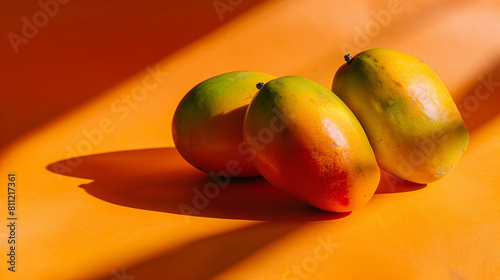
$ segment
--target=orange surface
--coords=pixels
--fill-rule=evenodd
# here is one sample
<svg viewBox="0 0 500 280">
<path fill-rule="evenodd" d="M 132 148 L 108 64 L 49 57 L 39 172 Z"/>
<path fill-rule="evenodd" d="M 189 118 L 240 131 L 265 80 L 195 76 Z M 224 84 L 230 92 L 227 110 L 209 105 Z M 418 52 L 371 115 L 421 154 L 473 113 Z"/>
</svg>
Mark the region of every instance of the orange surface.
<svg viewBox="0 0 500 280">
<path fill-rule="evenodd" d="M 7 0 L 0 4 L 1 41 L 0 46 L 1 140 L 0 173 L 3 177 L 1 201 L 2 217 L 0 251 L 0 279 L 393 279 L 494 279 L 500 277 L 500 108 L 500 6 L 497 1 L 212 1 L 141 1 L 72 1 L 59 7 L 59 11 L 15 52 L 7 37 L 10 31 L 21 35 L 24 17 L 30 19 L 42 8 L 34 1 L 29 3 Z M 170 128 L 173 111 L 184 94 L 197 83 L 208 77 L 234 70 L 263 71 L 277 76 L 302 75 L 329 88 L 346 50 L 352 52 L 373 47 L 386 47 L 404 51 L 424 61 L 442 78 L 458 106 L 471 133 L 470 146 L 453 171 L 442 180 L 426 186 L 407 184 L 384 174 L 376 195 L 365 207 L 349 214 L 337 214 L 318 211 L 285 196 L 260 178 L 233 179 L 212 198 L 193 201 L 197 193 L 215 181 L 184 162 L 172 147 Z M 16 172 L 16 272 L 8 271 L 7 175 Z M 219 17 L 213 3 L 233 5 Z M 193 216 L 181 215 L 180 208 L 191 206 Z"/>
</svg>

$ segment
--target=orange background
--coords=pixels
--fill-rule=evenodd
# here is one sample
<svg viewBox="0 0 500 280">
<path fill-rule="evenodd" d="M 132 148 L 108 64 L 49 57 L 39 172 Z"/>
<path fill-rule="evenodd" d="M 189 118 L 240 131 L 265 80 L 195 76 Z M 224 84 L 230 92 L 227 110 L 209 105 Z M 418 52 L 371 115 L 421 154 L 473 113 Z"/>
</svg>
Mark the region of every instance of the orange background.
<svg viewBox="0 0 500 280">
<path fill-rule="evenodd" d="M 22 36 L 23 16 L 33 23 L 33 16 L 43 9 L 37 2 L 5 0 L 0 5 L 0 56 L 1 130 L 0 173 L 3 177 L 0 279 L 146 279 L 491 279 L 500 277 L 500 115 L 500 4 L 496 1 L 277 1 L 168 1 L 72 1 L 61 5 L 16 52 L 9 40 L 10 31 Z M 471 142 L 461 161 L 446 178 L 426 186 L 403 183 L 384 173 L 376 195 L 365 207 L 349 214 L 326 213 L 304 205 L 282 194 L 260 178 L 235 179 L 194 216 L 181 216 L 179 205 L 193 205 L 193 197 L 212 179 L 187 164 L 174 150 L 170 127 L 173 111 L 184 94 L 197 83 L 211 76 L 234 70 L 262 71 L 276 76 L 301 75 L 329 87 L 346 49 L 353 54 L 371 47 L 387 47 L 413 54 L 435 70 L 447 86 L 461 111 L 471 134 Z M 7 257 L 7 175 L 10 171 L 17 174 L 16 273 L 8 272 Z M 218 10 L 213 3 L 229 7 L 226 11 Z M 147 87 L 142 95 L 132 95 Z"/>
</svg>

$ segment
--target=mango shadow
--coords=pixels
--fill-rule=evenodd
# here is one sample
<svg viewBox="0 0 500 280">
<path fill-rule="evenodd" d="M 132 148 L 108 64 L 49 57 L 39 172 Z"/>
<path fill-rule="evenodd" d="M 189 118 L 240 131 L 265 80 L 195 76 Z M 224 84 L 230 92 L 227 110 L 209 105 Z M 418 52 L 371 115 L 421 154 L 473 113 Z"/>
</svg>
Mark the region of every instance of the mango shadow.
<svg viewBox="0 0 500 280">
<path fill-rule="evenodd" d="M 381 169 L 380 168 L 381 175 L 380 182 L 375 194 L 383 194 L 394 193 L 407 192 L 419 190 L 426 187 L 428 184 L 420 184 L 407 181 Z"/>
<path fill-rule="evenodd" d="M 189 214 L 195 216 L 218 218 L 264 221 L 312 221 L 336 219 L 346 216 L 350 213 L 332 213 L 320 210 L 293 199 L 283 193 L 272 186 L 262 177 L 241 178 L 213 178 L 189 165 L 179 154 L 175 148 L 159 148 L 112 152 L 62 160 L 48 165 L 47 169 L 52 172 L 74 177 L 92 179 L 93 182 L 81 186 L 89 194 L 95 197 L 114 204 L 141 209 L 176 214 Z"/>
</svg>

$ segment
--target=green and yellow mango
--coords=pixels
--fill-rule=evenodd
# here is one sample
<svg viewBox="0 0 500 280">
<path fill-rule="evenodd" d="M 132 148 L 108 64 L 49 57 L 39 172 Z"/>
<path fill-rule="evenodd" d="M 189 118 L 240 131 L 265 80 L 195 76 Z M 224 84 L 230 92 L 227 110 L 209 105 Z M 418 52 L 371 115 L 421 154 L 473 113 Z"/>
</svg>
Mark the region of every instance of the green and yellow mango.
<svg viewBox="0 0 500 280">
<path fill-rule="evenodd" d="M 219 75 L 208 79 L 200 83 L 188 92 L 180 102 L 174 114 L 172 125 L 173 140 L 177 149 L 184 159 L 197 168 L 207 173 L 215 173 L 236 177 L 255 176 L 260 174 L 248 159 L 249 155 L 244 153 L 245 149 L 242 134 L 242 128 L 245 114 L 250 101 L 257 92 L 256 84 L 266 82 L 276 77 L 269 74 L 251 71 L 236 71 Z"/>
<path fill-rule="evenodd" d="M 458 110 L 446 87 L 437 75 L 424 63 L 412 56 L 395 50 L 377 48 L 364 51 L 352 57 L 347 54 L 345 64 L 338 69 L 333 80 L 332 91 L 342 99 L 357 117 L 369 139 L 381 168 L 403 179 L 418 183 L 429 183 L 437 180 L 449 173 L 458 161 L 468 145 L 469 137 L 468 131 Z"/>
</svg>

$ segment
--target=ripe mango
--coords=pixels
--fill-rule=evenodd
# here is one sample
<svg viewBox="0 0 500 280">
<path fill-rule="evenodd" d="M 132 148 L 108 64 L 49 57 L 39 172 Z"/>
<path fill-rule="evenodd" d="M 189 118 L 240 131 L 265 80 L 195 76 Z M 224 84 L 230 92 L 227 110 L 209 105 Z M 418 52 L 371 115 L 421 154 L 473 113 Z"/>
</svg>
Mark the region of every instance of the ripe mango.
<svg viewBox="0 0 500 280">
<path fill-rule="evenodd" d="M 367 134 L 381 168 L 403 179 L 418 183 L 430 183 L 443 177 L 451 171 L 467 147 L 469 140 L 468 131 L 458 110 L 446 87 L 437 75 L 424 63 L 412 56 L 395 50 L 380 48 L 376 48 L 361 52 L 352 58 L 349 54 L 345 56 L 347 62 L 338 69 L 333 80 L 332 89 L 349 107 L 356 116 Z"/>
<path fill-rule="evenodd" d="M 347 212 L 359 208 L 368 202 L 374 193 L 379 183 L 380 173 L 373 151 L 361 126 L 347 106 L 330 90 L 306 78 L 295 76 L 289 76 L 271 80 L 264 85 L 252 100 L 246 114 L 243 129 L 244 138 L 253 151 L 253 162 L 261 174 L 273 185 L 293 197 L 318 208 L 334 212 Z"/>
<path fill-rule="evenodd" d="M 174 114 L 172 125 L 173 140 L 177 149 L 184 159 L 197 168 L 207 173 L 215 173 L 219 175 L 238 177 L 253 176 L 260 175 L 249 159 L 247 155 L 242 152 L 244 143 L 242 135 L 242 129 L 245 113 L 249 103 L 258 90 L 256 84 L 268 81 L 276 77 L 268 74 L 251 71 L 236 71 L 219 75 L 208 79 L 200 83 L 190 90 L 180 102 Z"/>
</svg>

